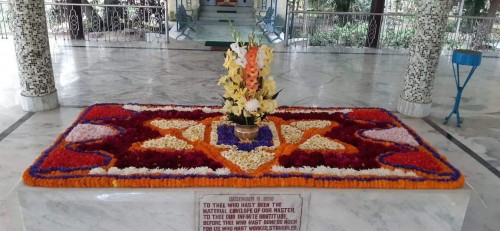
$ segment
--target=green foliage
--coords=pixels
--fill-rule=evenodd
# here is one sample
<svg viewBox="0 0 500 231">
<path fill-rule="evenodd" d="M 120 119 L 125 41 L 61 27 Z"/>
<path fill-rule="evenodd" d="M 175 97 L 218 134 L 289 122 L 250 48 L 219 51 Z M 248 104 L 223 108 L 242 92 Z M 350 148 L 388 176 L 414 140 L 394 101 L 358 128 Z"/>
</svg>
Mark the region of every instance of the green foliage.
<svg viewBox="0 0 500 231">
<path fill-rule="evenodd" d="M 485 40 L 485 44 L 489 44 L 488 50 L 496 51 L 500 49 L 496 47 L 499 45 L 500 41 L 500 34 L 496 34 L 492 33 L 487 36 Z"/>
<path fill-rule="evenodd" d="M 456 30 L 456 26 L 458 21 L 457 20 L 453 20 L 453 21 L 448 20 L 448 21 L 445 27 L 445 32 L 450 32 L 450 33 L 455 31 Z"/>
<path fill-rule="evenodd" d="M 393 48 L 407 48 L 410 46 L 412 38 L 414 34 L 414 29 L 410 28 L 403 28 L 405 29 L 397 30 L 391 29 L 387 30 L 385 34 L 383 34 L 382 39 L 384 43 L 385 46 Z"/>
<path fill-rule="evenodd" d="M 335 6 L 335 1 L 333 0 L 309 0 L 309 6 L 308 10 L 312 10 L 316 11 L 323 10 L 333 10 Z"/>
<path fill-rule="evenodd" d="M 335 0 L 335 3 L 336 11 L 341 12 L 349 12 L 350 10 L 351 4 L 355 2 L 355 0 Z"/>
<path fill-rule="evenodd" d="M 370 12 L 371 8 L 371 4 L 372 0 L 358 0 L 354 2 L 352 6 L 352 11 L 355 12 Z"/>
<path fill-rule="evenodd" d="M 307 19 L 309 22 L 307 28 L 300 25 L 294 28 L 292 32 L 294 38 L 303 37 L 307 37 L 311 46 L 333 46 L 364 47 L 367 35 L 367 21 L 356 19 L 356 16 L 340 16 L 331 23 L 332 19 L 319 16 L 310 15 Z M 381 47 L 398 48 L 409 48 L 414 34 L 413 19 L 406 18 L 402 19 L 395 18 L 388 21 L 380 36 Z M 443 42 L 444 48 L 449 49 L 467 48 L 477 35 L 477 31 L 479 27 L 484 26 L 481 20 L 464 19 L 461 22 L 458 34 L 455 34 L 459 20 L 450 18 L 447 23 L 445 31 L 447 35 Z M 342 6 L 349 5 L 351 11 L 370 11 L 371 0 L 309 0 L 310 6 L 310 10 L 319 10 L 342 11 Z M 477 16 L 482 15 L 486 15 L 487 11 L 485 7 L 486 0 L 465 0 L 464 10 L 466 15 Z M 418 0 L 401 0 L 395 2 L 400 12 L 413 13 Z M 495 46 L 499 44 L 500 36 L 498 32 L 495 33 L 495 27 L 493 27 L 492 33 L 486 36 L 483 43 L 490 50 L 495 50 Z M 302 31 L 302 29 L 307 29 L 307 31 Z"/>
<path fill-rule="evenodd" d="M 255 125 L 255 118 L 253 117 L 246 117 L 242 114 L 239 116 L 233 115 L 235 114 L 230 113 L 229 115 L 228 113 L 228 119 L 233 122 L 238 124 L 245 125 Z"/>
<path fill-rule="evenodd" d="M 462 20 L 460 24 L 459 32 L 463 34 L 469 34 L 475 32 L 475 31 L 479 25 L 477 20 Z M 455 33 L 458 23 L 458 19 L 454 20 L 448 20 L 447 24 L 445 28 L 445 31 L 451 33 Z"/>
<path fill-rule="evenodd" d="M 449 50 L 453 50 L 461 48 L 465 48 L 464 44 L 460 41 L 452 37 L 447 37 L 449 36 L 445 37 L 444 44 L 443 43 L 444 48 Z"/>
<path fill-rule="evenodd" d="M 331 11 L 344 12 L 348 12 L 351 10 L 351 6 L 355 3 L 359 1 L 360 1 L 364 2 L 368 0 L 310 0 L 308 1 L 309 5 L 309 9 L 307 10 L 324 11 Z"/>
<path fill-rule="evenodd" d="M 367 22 L 356 22 L 352 23 L 348 22 L 343 26 L 334 26 L 331 30 L 327 31 L 323 30 L 317 30 L 316 32 L 309 35 L 309 41 L 311 46 L 336 46 L 359 47 L 363 47 L 366 39 L 367 28 L 368 26 Z"/>
<path fill-rule="evenodd" d="M 331 40 L 330 35 L 328 32 L 324 31 L 318 31 L 317 33 L 310 35 L 309 42 L 311 46 L 329 46 L 334 45 L 333 41 Z"/>
</svg>

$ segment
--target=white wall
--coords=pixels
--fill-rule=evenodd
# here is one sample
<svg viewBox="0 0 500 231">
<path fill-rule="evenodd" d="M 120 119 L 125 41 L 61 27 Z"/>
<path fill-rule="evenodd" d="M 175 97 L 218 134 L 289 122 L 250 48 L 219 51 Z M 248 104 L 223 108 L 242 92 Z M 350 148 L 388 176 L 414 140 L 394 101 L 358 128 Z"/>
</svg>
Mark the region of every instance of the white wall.
<svg viewBox="0 0 500 231">
<path fill-rule="evenodd" d="M 286 16 L 286 11 L 287 1 L 285 0 L 277 0 L 277 15 L 284 20 Z"/>
</svg>

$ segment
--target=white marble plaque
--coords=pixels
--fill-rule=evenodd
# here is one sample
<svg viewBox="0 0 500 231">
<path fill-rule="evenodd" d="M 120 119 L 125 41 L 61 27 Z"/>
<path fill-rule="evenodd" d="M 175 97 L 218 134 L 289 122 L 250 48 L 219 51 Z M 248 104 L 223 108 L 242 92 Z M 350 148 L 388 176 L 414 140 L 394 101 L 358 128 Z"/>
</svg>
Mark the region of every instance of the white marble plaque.
<svg viewBox="0 0 500 231">
<path fill-rule="evenodd" d="M 300 230 L 305 231 L 307 226 L 306 216 L 308 209 L 307 196 L 300 193 L 282 194 L 270 194 L 266 193 L 258 194 L 222 194 L 204 193 L 200 192 L 196 194 L 195 206 L 196 210 L 195 218 L 196 226 L 198 231 L 247 231 L 292 230 Z"/>
</svg>

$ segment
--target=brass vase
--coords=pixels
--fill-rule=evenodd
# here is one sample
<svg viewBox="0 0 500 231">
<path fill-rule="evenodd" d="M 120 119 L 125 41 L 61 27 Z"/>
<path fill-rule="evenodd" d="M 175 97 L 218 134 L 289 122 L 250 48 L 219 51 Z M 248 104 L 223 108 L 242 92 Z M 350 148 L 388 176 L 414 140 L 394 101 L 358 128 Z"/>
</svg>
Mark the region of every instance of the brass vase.
<svg viewBox="0 0 500 231">
<path fill-rule="evenodd" d="M 234 128 L 234 135 L 240 139 L 240 141 L 245 141 L 247 142 L 252 141 L 257 137 L 259 129 L 259 126 L 257 125 L 241 125 L 237 124 Z"/>
</svg>

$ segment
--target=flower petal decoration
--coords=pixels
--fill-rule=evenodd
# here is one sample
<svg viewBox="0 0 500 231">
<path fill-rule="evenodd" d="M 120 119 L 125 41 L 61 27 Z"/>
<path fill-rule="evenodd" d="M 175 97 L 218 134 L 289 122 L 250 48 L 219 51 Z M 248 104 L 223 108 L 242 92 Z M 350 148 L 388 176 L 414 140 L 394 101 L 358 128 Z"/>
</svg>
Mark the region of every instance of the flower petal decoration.
<svg viewBox="0 0 500 231">
<path fill-rule="evenodd" d="M 47 187 L 309 187 L 348 188 L 449 189 L 464 186 L 464 176 L 455 168 L 433 147 L 390 112 L 383 109 L 369 108 L 332 108 L 282 107 L 259 123 L 259 135 L 254 142 L 241 142 L 234 137 L 234 125 L 220 107 L 212 106 L 147 105 L 99 104 L 85 109 L 74 123 L 24 172 L 23 179 L 27 185 Z M 93 128 L 97 125 L 114 129 L 120 133 L 95 140 L 91 137 L 84 142 L 68 142 L 68 137 L 82 123 Z M 165 129 L 150 124 L 153 120 L 178 121 Z M 396 135 L 387 141 L 366 137 L 363 132 L 369 135 Z M 363 119 L 349 117 L 350 113 L 363 115 Z M 133 111 L 132 115 L 124 116 L 123 111 Z M 126 110 L 115 110 L 122 107 Z"/>
<path fill-rule="evenodd" d="M 260 150 L 245 151 L 230 149 L 231 150 L 221 152 L 222 156 L 238 166 L 243 170 L 247 172 L 253 172 L 259 167 L 265 164 L 274 159 L 274 154 L 266 151 Z"/>
<path fill-rule="evenodd" d="M 291 167 L 287 168 L 283 166 L 276 165 L 272 167 L 273 172 L 288 173 L 296 173 L 317 174 L 324 175 L 347 176 L 370 176 L 374 175 L 387 176 L 404 176 L 417 177 L 418 175 L 414 172 L 410 171 L 406 172 L 399 169 L 395 169 L 393 170 L 381 168 L 374 169 L 358 170 L 351 168 L 334 168 L 325 166 L 311 167 Z"/>
<path fill-rule="evenodd" d="M 293 126 L 289 125 L 282 125 L 281 127 L 281 131 L 282 135 L 287 143 L 289 143 L 293 144 L 298 143 L 301 139 L 304 133 L 304 132 L 297 128 Z"/>
<path fill-rule="evenodd" d="M 362 136 L 373 139 L 378 140 L 392 142 L 400 144 L 405 144 L 416 147 L 420 145 L 405 128 L 400 127 L 396 127 L 394 128 L 378 130 L 367 130 L 362 132 Z"/>
<path fill-rule="evenodd" d="M 125 175 L 123 176 L 132 175 L 136 175 L 140 174 L 144 175 L 151 174 L 170 174 L 181 175 L 185 174 L 194 175 L 208 175 L 212 174 L 219 175 L 226 175 L 230 174 L 230 170 L 227 168 L 219 168 L 215 170 L 208 167 L 181 168 L 177 169 L 164 169 L 160 168 L 150 169 L 143 167 L 144 168 L 129 167 L 121 169 L 114 167 L 109 168 L 108 170 L 98 167 L 99 168 L 94 168 L 90 170 L 89 175 L 103 175 L 107 174 L 114 175 Z"/>
<path fill-rule="evenodd" d="M 177 129 L 181 129 L 185 128 L 198 124 L 198 122 L 191 120 L 178 120 L 172 119 L 174 120 L 168 120 L 164 119 L 162 120 L 155 120 L 151 121 L 151 124 L 162 129 L 173 129 L 173 128 Z"/>
<path fill-rule="evenodd" d="M 433 156 L 431 153 L 423 152 L 401 152 L 397 153 L 390 153 L 379 156 L 378 159 L 381 163 L 387 165 L 417 171 L 421 171 L 427 173 L 433 174 L 440 173 L 451 173 L 450 169 Z"/>
<path fill-rule="evenodd" d="M 190 144 L 183 140 L 171 135 L 164 135 L 166 136 L 157 139 L 153 139 L 146 141 L 142 143 L 141 147 L 146 148 L 165 149 L 184 150 L 193 149 L 194 147 Z"/>
<path fill-rule="evenodd" d="M 71 142 L 82 142 L 101 139 L 119 134 L 119 131 L 115 129 L 108 126 L 103 125 L 89 124 L 79 124 L 74 127 L 71 131 L 65 138 L 66 141 Z"/>
<path fill-rule="evenodd" d="M 331 125 L 331 123 L 330 121 L 322 120 L 313 120 L 311 121 L 298 121 L 290 123 L 290 125 L 294 126 L 303 131 L 306 131 L 307 129 L 314 128 L 324 128 L 330 125 Z"/>
<path fill-rule="evenodd" d="M 328 138 L 324 137 L 320 135 L 314 135 L 303 143 L 299 145 L 299 148 L 303 150 L 341 150 L 345 149 L 344 145 L 343 145 Z"/>
<path fill-rule="evenodd" d="M 89 169 L 105 165 L 109 162 L 110 158 L 106 155 L 95 152 L 82 152 L 66 149 L 56 149 L 50 153 L 44 160 L 42 164 L 40 165 L 40 169 L 47 172 L 52 171 L 69 171 L 78 170 Z"/>
<path fill-rule="evenodd" d="M 388 115 L 387 111 L 378 109 L 374 109 L 368 108 L 370 109 L 360 110 L 356 110 L 349 113 L 348 116 L 351 119 L 357 119 L 370 121 L 381 122 L 391 122 L 389 123 L 395 122 L 395 119 Z"/>
<path fill-rule="evenodd" d="M 187 139 L 191 141 L 203 140 L 206 126 L 202 124 L 198 124 L 193 126 L 192 126 L 182 132 L 182 135 Z"/>
<path fill-rule="evenodd" d="M 100 104 L 102 105 L 94 105 L 87 109 L 87 111 L 82 118 L 84 120 L 100 119 L 104 119 L 108 118 L 110 114 L 111 114 L 115 115 L 112 117 L 117 118 L 121 118 L 131 116 L 135 114 L 136 114 L 136 112 L 129 110 L 125 109 L 120 105 L 104 104 Z"/>
</svg>

